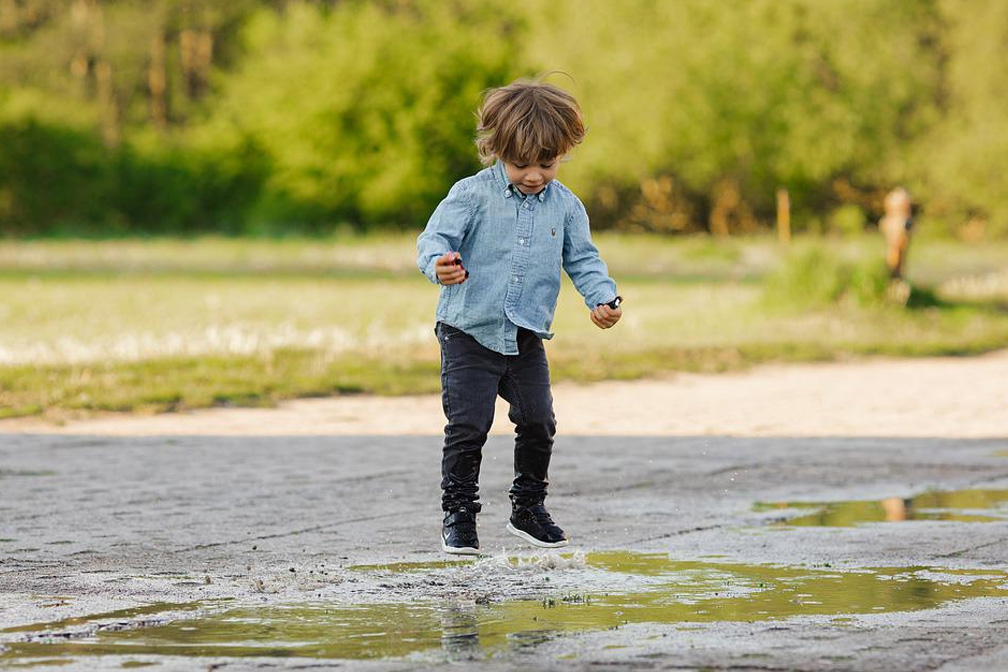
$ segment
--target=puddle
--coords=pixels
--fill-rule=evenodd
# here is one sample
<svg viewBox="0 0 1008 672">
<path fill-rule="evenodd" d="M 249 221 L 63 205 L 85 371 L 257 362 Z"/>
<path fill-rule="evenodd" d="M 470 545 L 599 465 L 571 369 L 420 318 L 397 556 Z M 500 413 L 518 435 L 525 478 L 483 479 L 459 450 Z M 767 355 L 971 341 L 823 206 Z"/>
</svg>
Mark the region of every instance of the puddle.
<svg viewBox="0 0 1008 672">
<path fill-rule="evenodd" d="M 587 555 L 583 566 L 561 571 L 586 579 L 586 584 L 621 588 L 588 593 L 559 592 L 542 599 L 479 604 L 471 600 L 449 604 L 429 601 L 353 605 L 316 603 L 294 605 L 227 607 L 206 615 L 210 604 L 160 605 L 5 631 L 37 634 L 6 642 L 7 650 L 0 654 L 0 665 L 39 659 L 64 659 L 90 655 L 138 656 L 301 657 L 332 659 L 425 658 L 484 658 L 512 648 L 544 642 L 570 632 L 616 629 L 628 624 L 647 623 L 686 627 L 725 621 L 757 621 L 815 615 L 834 616 L 923 610 L 965 598 L 1008 597 L 1008 574 L 1001 572 L 915 568 L 844 571 L 672 560 L 667 555 L 601 551 Z M 175 611 L 176 620 L 142 627 L 97 627 L 101 621 Z M 430 567 L 431 563 L 398 563 L 395 571 L 414 574 L 457 573 L 467 578 L 476 567 Z M 89 623 L 96 626 L 70 637 L 59 629 Z M 190 617 L 177 612 L 187 609 L 203 611 Z"/>
<path fill-rule="evenodd" d="M 909 499 L 895 498 L 876 500 L 825 502 L 797 502 L 757 503 L 754 508 L 761 512 L 780 510 L 784 512 L 796 509 L 815 509 L 810 513 L 796 516 L 775 524 L 779 526 L 806 526 L 849 527 L 864 523 L 883 522 L 898 522 L 918 520 L 969 522 L 991 522 L 1008 520 L 1008 490 L 969 489 L 954 491 L 928 491 Z"/>
<path fill-rule="evenodd" d="M 9 664 L 8 667 L 12 669 L 28 669 L 36 667 L 48 667 L 68 665 L 74 663 L 73 659 L 61 658 L 55 659 L 43 659 L 35 660 L 19 663 Z"/>
<path fill-rule="evenodd" d="M 351 565 L 346 569 L 357 571 L 377 571 L 399 573 L 411 571 L 434 570 L 456 567 L 470 566 L 477 561 L 473 559 L 471 560 L 451 560 L 420 562 L 405 562 L 382 564 L 373 564 Z"/>
<path fill-rule="evenodd" d="M 40 625 L 30 625 L 13 627 L 0 630 L 1 633 L 36 632 L 43 630 L 50 631 L 62 630 L 74 626 L 86 625 L 100 621 L 114 620 L 125 621 L 133 620 L 140 616 L 162 614 L 174 611 L 190 611 L 200 608 L 199 603 L 159 603 L 144 606 L 107 612 L 81 617 L 68 618 Z"/>
</svg>

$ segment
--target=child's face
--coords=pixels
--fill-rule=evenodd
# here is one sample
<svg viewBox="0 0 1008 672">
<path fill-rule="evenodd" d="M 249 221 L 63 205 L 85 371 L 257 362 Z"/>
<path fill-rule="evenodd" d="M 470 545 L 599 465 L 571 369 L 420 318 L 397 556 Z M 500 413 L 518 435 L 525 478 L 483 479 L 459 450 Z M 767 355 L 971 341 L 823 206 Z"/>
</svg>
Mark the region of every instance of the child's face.
<svg viewBox="0 0 1008 672">
<path fill-rule="evenodd" d="M 560 162 L 559 157 L 555 157 L 549 160 L 530 164 L 503 162 L 510 182 L 514 185 L 524 194 L 529 195 L 539 193 L 552 181 L 556 178 Z"/>
</svg>

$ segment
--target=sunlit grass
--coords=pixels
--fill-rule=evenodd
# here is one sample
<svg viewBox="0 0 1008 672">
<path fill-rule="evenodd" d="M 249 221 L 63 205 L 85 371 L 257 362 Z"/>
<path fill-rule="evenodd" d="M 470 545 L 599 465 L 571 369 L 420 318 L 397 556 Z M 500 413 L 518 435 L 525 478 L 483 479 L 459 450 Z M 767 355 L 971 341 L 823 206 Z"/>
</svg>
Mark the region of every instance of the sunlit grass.
<svg viewBox="0 0 1008 672">
<path fill-rule="evenodd" d="M 0 364 L 52 364 L 103 361 L 133 361 L 155 357 L 261 353 L 280 348 L 308 348 L 337 353 L 349 351 L 371 352 L 409 347 L 430 339 L 429 321 L 437 293 L 418 273 L 416 278 L 374 277 L 368 279 L 284 276 L 194 276 L 186 274 L 126 274 L 114 276 L 76 275 L 0 277 L 0 317 L 3 321 Z"/>
<path fill-rule="evenodd" d="M 229 240 L 0 243 L 0 416 L 46 414 L 54 417 L 97 410 L 155 411 L 227 404 L 271 404 L 285 398 L 355 392 L 398 394 L 436 391 L 439 352 L 432 330 L 437 291 L 413 267 L 414 236 L 400 235 L 365 239 L 257 241 Z M 761 280 L 781 264 L 781 252 L 773 239 L 716 241 L 705 238 L 676 240 L 598 235 L 597 241 L 625 298 L 625 317 L 615 330 L 600 331 L 591 324 L 580 296 L 565 282 L 554 327 L 557 337 L 548 345 L 555 381 L 642 377 L 674 371 L 716 371 L 734 369 L 765 361 L 803 361 L 876 354 L 911 355 L 976 353 L 1008 345 L 1008 286 L 998 280 L 997 263 L 1008 269 L 1008 245 L 990 245 L 980 251 L 948 242 L 928 242 L 914 248 L 910 276 L 930 278 L 943 302 L 935 307 L 913 309 L 842 302 L 809 309 L 769 302 Z M 876 253 L 878 240 L 867 238 L 826 242 L 836 254 L 865 259 Z M 971 257 L 977 273 L 965 273 Z"/>
</svg>

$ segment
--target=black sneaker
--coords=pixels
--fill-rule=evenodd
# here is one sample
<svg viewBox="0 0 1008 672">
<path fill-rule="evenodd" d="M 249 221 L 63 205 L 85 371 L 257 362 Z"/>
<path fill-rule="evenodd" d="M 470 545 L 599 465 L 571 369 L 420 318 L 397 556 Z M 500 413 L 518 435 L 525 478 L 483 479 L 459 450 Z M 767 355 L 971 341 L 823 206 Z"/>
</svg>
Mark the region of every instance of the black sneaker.
<svg viewBox="0 0 1008 672">
<path fill-rule="evenodd" d="M 556 548 L 565 546 L 569 543 L 566 534 L 554 522 L 543 504 L 538 504 L 528 507 L 515 507 L 507 527 L 508 531 L 537 547 L 548 548 Z"/>
<path fill-rule="evenodd" d="M 453 554 L 479 554 L 479 543 L 476 528 L 476 514 L 465 509 L 455 511 L 446 513 L 443 524 L 442 539 L 442 547 L 445 552 Z"/>
</svg>

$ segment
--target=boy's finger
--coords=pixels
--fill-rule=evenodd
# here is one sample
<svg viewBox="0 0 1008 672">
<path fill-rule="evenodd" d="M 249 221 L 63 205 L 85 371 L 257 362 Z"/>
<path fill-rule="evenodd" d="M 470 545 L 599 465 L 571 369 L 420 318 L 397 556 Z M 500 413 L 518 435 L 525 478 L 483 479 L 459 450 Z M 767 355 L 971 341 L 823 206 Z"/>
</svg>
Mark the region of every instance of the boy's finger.
<svg viewBox="0 0 1008 672">
<path fill-rule="evenodd" d="M 618 321 L 622 311 L 618 309 L 613 310 L 607 306 L 604 305 L 596 307 L 591 314 L 592 321 L 601 328 L 606 329 L 610 328 L 615 325 Z"/>
<path fill-rule="evenodd" d="M 460 263 L 461 256 L 456 252 L 448 252 L 437 258 L 436 265 L 449 266 Z"/>
</svg>

